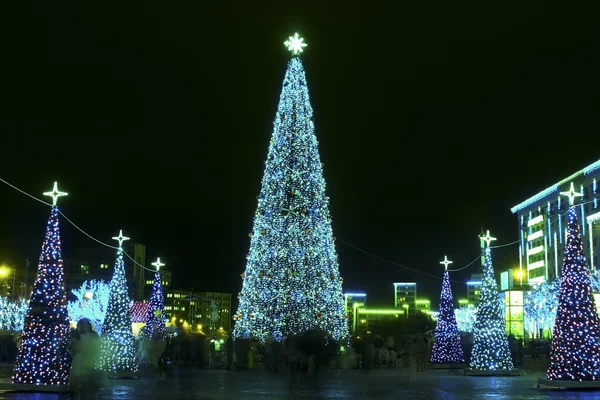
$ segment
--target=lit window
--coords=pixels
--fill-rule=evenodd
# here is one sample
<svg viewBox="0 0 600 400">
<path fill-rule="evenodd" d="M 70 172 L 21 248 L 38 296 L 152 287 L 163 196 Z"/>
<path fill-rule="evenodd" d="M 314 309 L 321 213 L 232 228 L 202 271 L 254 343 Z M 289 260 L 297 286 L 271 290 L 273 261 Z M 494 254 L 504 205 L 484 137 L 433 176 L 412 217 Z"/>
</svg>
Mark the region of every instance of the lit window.
<svg viewBox="0 0 600 400">
<path fill-rule="evenodd" d="M 100 264 L 100 268 L 103 269 L 108 269 L 108 264 Z"/>
<path fill-rule="evenodd" d="M 172 293 L 170 293 L 166 295 L 168 296 L 166 297 L 171 298 L 172 297 Z"/>
</svg>

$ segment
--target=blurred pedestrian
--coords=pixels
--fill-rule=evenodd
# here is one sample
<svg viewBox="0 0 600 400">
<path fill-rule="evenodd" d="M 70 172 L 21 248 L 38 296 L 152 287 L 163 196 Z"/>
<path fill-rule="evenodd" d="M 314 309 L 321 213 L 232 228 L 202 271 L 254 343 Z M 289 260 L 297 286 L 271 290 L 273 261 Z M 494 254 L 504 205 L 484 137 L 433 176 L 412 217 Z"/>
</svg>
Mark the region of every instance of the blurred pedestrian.
<svg viewBox="0 0 600 400">
<path fill-rule="evenodd" d="M 94 331 L 90 321 L 86 319 L 81 319 L 78 323 L 70 344 L 69 350 L 72 360 L 70 375 L 70 385 L 76 399 L 87 399 L 93 397 L 101 384 L 100 375 L 96 369 L 99 360 L 100 346 L 100 342 L 98 334 Z"/>
</svg>

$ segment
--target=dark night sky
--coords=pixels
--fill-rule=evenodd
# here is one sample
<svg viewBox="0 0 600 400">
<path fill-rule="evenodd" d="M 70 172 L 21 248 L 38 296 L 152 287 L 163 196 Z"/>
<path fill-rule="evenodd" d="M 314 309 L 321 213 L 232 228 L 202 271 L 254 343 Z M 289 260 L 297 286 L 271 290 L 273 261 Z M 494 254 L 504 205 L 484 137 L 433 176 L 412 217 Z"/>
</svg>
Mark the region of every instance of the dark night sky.
<svg viewBox="0 0 600 400">
<path fill-rule="evenodd" d="M 26 2 L 8 0 L 0 5 L 1 68 L 0 83 L 0 177 L 37 196 L 56 180 L 71 195 L 62 202 L 62 211 L 92 235 L 108 241 L 119 229 L 148 246 L 148 257 L 161 256 L 174 272 L 174 286 L 238 292 L 249 244 L 248 238 L 288 54 L 282 42 L 297 30 L 308 42 L 304 59 L 331 204 L 334 234 L 345 241 L 412 268 L 441 276 L 440 261 L 446 253 L 457 268 L 476 258 L 482 217 L 500 244 L 517 240 L 516 220 L 508 208 L 599 158 L 598 133 L 600 103 L 598 11 L 591 2 L 445 2 L 346 2 L 340 7 L 332 2 L 277 2 L 261 7 L 253 2 L 158 1 Z M 400 269 L 363 255 L 340 242 L 336 243 L 346 290 L 366 290 L 375 302 L 392 304 L 392 281 L 416 280 L 436 304 L 441 281 Z M 0 248 L 11 248 L 36 259 L 49 210 L 5 186 L 0 186 Z M 94 243 L 63 222 L 63 255 Z M 518 250 L 513 246 L 495 252 L 495 260 L 508 266 Z M 453 275 L 454 280 L 464 281 L 477 267 Z M 456 285 L 454 291 L 461 296 L 465 287 Z"/>
</svg>

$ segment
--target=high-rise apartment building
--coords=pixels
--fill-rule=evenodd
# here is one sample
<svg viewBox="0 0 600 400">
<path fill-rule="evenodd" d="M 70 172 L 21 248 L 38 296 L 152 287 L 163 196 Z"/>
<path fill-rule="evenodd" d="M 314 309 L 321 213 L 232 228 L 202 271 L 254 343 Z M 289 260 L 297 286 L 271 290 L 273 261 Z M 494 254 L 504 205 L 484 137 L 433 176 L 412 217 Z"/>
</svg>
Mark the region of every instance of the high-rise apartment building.
<svg viewBox="0 0 600 400">
<path fill-rule="evenodd" d="M 576 200 L 576 206 L 585 252 L 590 270 L 594 271 L 598 263 L 598 249 L 597 245 L 600 226 L 599 189 L 596 181 L 600 178 L 600 160 L 552 185 L 510 209 L 513 214 L 517 215 L 519 231 L 519 271 L 530 285 L 536 285 L 560 275 L 566 238 L 567 218 L 566 211 L 570 205 L 567 197 L 559 194 L 562 192 L 568 192 L 573 184 L 574 190 L 583 195 Z"/>
<path fill-rule="evenodd" d="M 410 313 L 416 312 L 416 308 L 417 286 L 415 282 L 397 282 L 393 284 L 394 286 L 394 306 L 397 308 L 403 308 L 405 312 Z"/>
</svg>

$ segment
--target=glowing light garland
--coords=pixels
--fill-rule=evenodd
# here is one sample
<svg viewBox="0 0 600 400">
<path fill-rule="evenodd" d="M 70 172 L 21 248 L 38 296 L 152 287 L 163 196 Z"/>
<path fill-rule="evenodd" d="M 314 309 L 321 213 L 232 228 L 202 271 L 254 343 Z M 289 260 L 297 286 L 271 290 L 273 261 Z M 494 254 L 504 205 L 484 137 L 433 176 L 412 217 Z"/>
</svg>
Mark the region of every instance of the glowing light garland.
<svg viewBox="0 0 600 400">
<path fill-rule="evenodd" d="M 102 280 L 93 280 L 89 281 L 85 281 L 80 288 L 71 290 L 77 299 L 69 302 L 67 306 L 70 320 L 75 323 L 82 319 L 88 319 L 92 324 L 96 332 L 100 335 L 102 334 L 102 326 L 105 319 L 110 292 L 110 285 Z"/>
<path fill-rule="evenodd" d="M 491 250 L 489 246 L 490 238 L 489 231 L 485 239 L 489 245 L 484 249 L 485 261 L 482 283 L 476 321 L 473 332 L 473 347 L 470 365 L 471 369 L 478 370 L 509 370 L 514 368 L 509 349 L 504 317 L 505 313 L 503 304 L 498 295 L 497 283 L 495 279 L 491 256 Z"/>
<path fill-rule="evenodd" d="M 547 375 L 549 380 L 575 380 L 579 381 L 600 379 L 600 322 L 593 297 L 591 283 L 578 224 L 575 207 L 571 206 L 568 211 L 567 232 L 560 285 L 560 293 L 555 323 L 553 332 L 552 349 Z"/>
<path fill-rule="evenodd" d="M 159 338 L 164 336 L 166 332 L 166 328 L 164 315 L 164 298 L 160 272 L 160 267 L 165 266 L 165 264 L 161 262 L 159 257 L 156 262 L 151 264 L 156 267 L 156 271 L 152 289 L 152 291 L 147 312 L 146 325 L 143 329 L 143 334 L 148 337 L 155 338 Z"/>
<path fill-rule="evenodd" d="M 463 363 L 464 359 L 458 327 L 453 308 L 453 297 L 449 277 L 449 273 L 446 269 L 444 273 L 442 285 L 438 319 L 436 325 L 434 342 L 431 355 L 431 362 L 440 364 L 455 363 Z M 449 262 L 446 257 L 443 263 L 446 268 Z"/>
<path fill-rule="evenodd" d="M 70 365 L 68 350 L 70 328 L 68 317 L 63 264 L 59 226 L 58 211 L 55 200 L 60 196 L 55 194 L 51 211 L 46 230 L 45 239 L 42 246 L 35 283 L 25 318 L 21 344 L 18 350 L 18 354 L 11 378 L 12 383 L 44 385 L 65 385 L 68 380 Z"/>
<path fill-rule="evenodd" d="M 298 334 L 318 327 L 337 339 L 348 337 L 347 316 L 345 312 L 342 285 L 332 231 L 322 167 L 318 150 L 318 144 L 314 131 L 313 117 L 303 65 L 299 57 L 293 57 L 288 63 L 268 154 L 252 232 L 246 270 L 242 275 L 242 291 L 238 294 L 239 308 L 233 317 L 235 321 L 234 338 L 254 337 L 263 340 L 270 334 L 277 340 L 282 340 L 290 334 Z M 298 210 L 294 214 L 285 210 Z"/>
<path fill-rule="evenodd" d="M 105 371 L 114 372 L 136 372 L 138 369 L 134 337 L 132 330 L 130 310 L 130 304 L 124 266 L 122 244 L 123 237 L 121 234 L 114 240 L 118 240 L 119 244 L 113 277 L 110 283 L 110 292 L 105 320 L 102 329 L 100 356 L 100 368 Z"/>
</svg>

